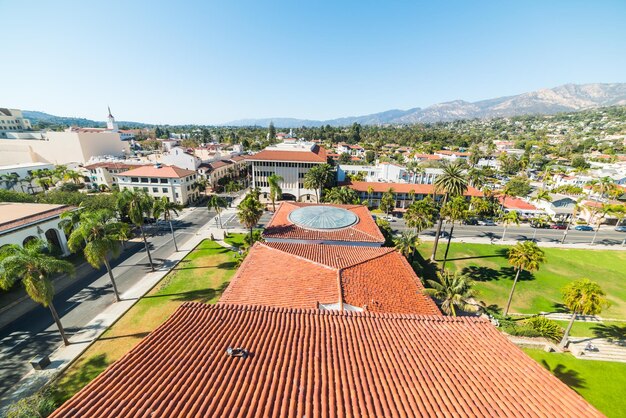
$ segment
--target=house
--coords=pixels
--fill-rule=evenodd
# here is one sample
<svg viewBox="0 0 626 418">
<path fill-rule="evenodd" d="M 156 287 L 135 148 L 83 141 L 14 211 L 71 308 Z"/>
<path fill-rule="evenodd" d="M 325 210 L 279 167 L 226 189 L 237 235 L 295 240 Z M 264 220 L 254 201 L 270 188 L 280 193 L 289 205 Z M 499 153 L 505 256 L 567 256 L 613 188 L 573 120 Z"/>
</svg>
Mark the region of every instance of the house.
<svg viewBox="0 0 626 418">
<path fill-rule="evenodd" d="M 453 151 L 445 150 L 438 150 L 440 151 L 435 151 L 433 154 L 445 160 L 451 161 L 462 160 L 468 160 L 470 153 L 468 152 Z"/>
<path fill-rule="evenodd" d="M 560 221 L 567 221 L 575 211 L 577 203 L 572 197 L 559 194 L 550 193 L 549 195 L 550 201 L 548 202 L 541 200 L 535 201 L 535 206 L 545 211 L 552 219 Z M 531 193 L 531 198 L 535 198 L 537 195 L 537 191 Z"/>
<path fill-rule="evenodd" d="M 197 179 L 197 175 L 195 171 L 188 170 L 174 166 L 168 166 L 157 164 L 138 167 L 118 174 L 113 174 L 120 189 L 121 190 L 142 190 L 156 199 L 165 197 L 170 201 L 183 205 L 196 200 L 199 196 L 199 192 L 195 189 L 194 184 Z"/>
<path fill-rule="evenodd" d="M 336 154 L 343 154 L 348 153 L 350 156 L 362 158 L 365 154 L 365 150 L 362 146 L 358 145 L 354 145 L 343 143 L 339 143 L 336 147 Z"/>
<path fill-rule="evenodd" d="M 384 237 L 366 207 L 362 205 L 311 204 L 286 201 L 281 203 L 263 232 L 263 238 L 268 242 L 323 244 L 365 246 L 380 247 L 385 241 Z"/>
<path fill-rule="evenodd" d="M 196 156 L 192 153 L 181 147 L 176 146 L 172 148 L 168 151 L 161 155 L 159 162 L 165 165 L 170 165 L 185 169 L 187 170 L 196 171 L 201 164 L 202 164 L 202 160 Z"/>
<path fill-rule="evenodd" d="M 504 208 L 504 211 L 507 212 L 515 211 L 522 217 L 528 218 L 537 216 L 545 213 L 544 210 L 533 205 L 520 198 L 508 196 L 503 196 L 499 195 L 498 199 L 500 203 Z"/>
</svg>

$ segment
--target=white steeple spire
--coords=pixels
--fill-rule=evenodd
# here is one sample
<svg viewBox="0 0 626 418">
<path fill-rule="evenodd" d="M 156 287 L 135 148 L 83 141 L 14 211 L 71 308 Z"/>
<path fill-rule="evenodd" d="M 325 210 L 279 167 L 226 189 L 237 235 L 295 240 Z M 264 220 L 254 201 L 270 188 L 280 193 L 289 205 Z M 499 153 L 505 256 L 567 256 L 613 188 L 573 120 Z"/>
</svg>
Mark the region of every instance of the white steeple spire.
<svg viewBox="0 0 626 418">
<path fill-rule="evenodd" d="M 107 129 L 114 132 L 118 132 L 118 126 L 116 122 L 115 123 L 115 119 L 112 114 L 110 108 L 110 106 L 108 106 L 108 114 Z"/>
</svg>

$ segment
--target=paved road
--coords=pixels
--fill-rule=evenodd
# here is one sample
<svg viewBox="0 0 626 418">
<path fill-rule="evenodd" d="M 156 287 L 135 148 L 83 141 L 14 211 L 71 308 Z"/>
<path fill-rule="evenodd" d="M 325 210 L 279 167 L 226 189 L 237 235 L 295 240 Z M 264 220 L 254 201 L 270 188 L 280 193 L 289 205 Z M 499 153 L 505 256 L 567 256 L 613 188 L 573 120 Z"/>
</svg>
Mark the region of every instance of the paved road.
<svg viewBox="0 0 626 418">
<path fill-rule="evenodd" d="M 39 306 L 0 330 L 0 397 L 30 370 L 29 359 L 38 354 L 51 354 L 61 343 L 61 338 L 48 310 Z M 73 284 L 56 295 L 54 301 L 55 306 L 62 318 L 62 322 L 69 336 L 87 324 L 104 309 L 115 301 L 108 276 L 105 269 L 96 270 L 90 269 L 89 274 L 75 279 Z M 149 271 L 148 261 L 143 242 L 131 242 L 121 256 L 113 262 L 117 285 L 121 294 L 129 289 Z M 192 208 L 176 224 L 177 241 L 180 247 L 215 215 L 204 207 Z M 153 235 L 149 238 L 153 260 L 158 263 L 175 251 L 169 228 L 152 228 Z"/>
<path fill-rule="evenodd" d="M 564 234 L 564 230 L 536 229 L 524 224 L 518 226 L 509 226 L 504 239 L 511 240 L 520 240 L 535 239 L 541 242 L 560 242 Z M 489 238 L 495 240 L 501 239 L 503 231 L 503 226 L 481 226 L 455 225 L 453 238 Z M 599 230 L 595 243 L 606 245 L 621 245 L 623 241 L 626 237 L 626 233 L 614 231 L 614 227 L 608 226 L 604 226 Z M 589 244 L 594 234 L 594 231 L 583 231 L 569 230 L 566 239 L 566 243 L 571 243 Z M 403 219 L 398 219 L 390 225 L 395 232 L 401 232 L 408 229 L 405 224 Z M 430 228 L 419 235 L 432 236 L 435 234 L 435 228 Z M 450 225 L 444 224 L 446 230 L 450 231 Z"/>
</svg>

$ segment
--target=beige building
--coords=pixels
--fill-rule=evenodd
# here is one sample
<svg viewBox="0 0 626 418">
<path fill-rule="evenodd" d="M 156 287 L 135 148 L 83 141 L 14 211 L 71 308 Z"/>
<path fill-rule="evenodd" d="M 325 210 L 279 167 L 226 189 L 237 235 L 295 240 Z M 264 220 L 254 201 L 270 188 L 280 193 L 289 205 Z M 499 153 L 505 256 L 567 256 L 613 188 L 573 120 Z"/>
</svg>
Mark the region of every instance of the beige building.
<svg viewBox="0 0 626 418">
<path fill-rule="evenodd" d="M 120 190 L 142 190 L 155 198 L 159 199 L 164 196 L 170 201 L 185 205 L 198 199 L 199 195 L 198 191 L 193 189 L 193 185 L 197 179 L 197 175 L 195 171 L 188 170 L 173 166 L 168 166 L 159 164 L 143 166 L 119 173 L 113 175 Z"/>
<path fill-rule="evenodd" d="M 96 162 L 83 167 L 82 171 L 90 180 L 90 186 L 93 188 L 97 188 L 103 185 L 110 189 L 117 185 L 117 178 L 114 176 L 132 169 L 140 167 L 145 164 L 138 163 L 132 164 L 123 162 L 109 161 L 105 161 L 103 162 Z"/>
<path fill-rule="evenodd" d="M 21 110 L 16 109 L 0 108 L 0 138 L 6 138 L 6 132 L 18 132 L 32 129 L 32 127 L 29 120 L 24 118 L 22 114 Z"/>
</svg>

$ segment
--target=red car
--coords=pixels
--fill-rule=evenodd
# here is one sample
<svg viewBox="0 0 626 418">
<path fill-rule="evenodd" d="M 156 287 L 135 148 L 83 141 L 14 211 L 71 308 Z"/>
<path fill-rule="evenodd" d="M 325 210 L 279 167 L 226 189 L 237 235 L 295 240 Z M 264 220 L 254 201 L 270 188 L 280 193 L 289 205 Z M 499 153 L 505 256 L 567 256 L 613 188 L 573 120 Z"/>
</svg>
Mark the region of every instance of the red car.
<svg viewBox="0 0 626 418">
<path fill-rule="evenodd" d="M 550 227 L 550 229 L 564 230 L 567 229 L 567 224 L 552 224 Z"/>
</svg>

